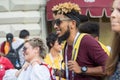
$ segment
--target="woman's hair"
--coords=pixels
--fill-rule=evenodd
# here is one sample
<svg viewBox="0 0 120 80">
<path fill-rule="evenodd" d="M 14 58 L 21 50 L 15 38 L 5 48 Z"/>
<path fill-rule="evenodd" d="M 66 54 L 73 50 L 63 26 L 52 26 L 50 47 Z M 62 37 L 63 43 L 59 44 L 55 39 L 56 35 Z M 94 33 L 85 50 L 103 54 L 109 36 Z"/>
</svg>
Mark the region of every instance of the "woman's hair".
<svg viewBox="0 0 120 80">
<path fill-rule="evenodd" d="M 46 47 L 42 39 L 38 38 L 33 38 L 31 39 L 26 41 L 25 43 L 29 43 L 33 48 L 38 47 L 39 47 L 39 51 L 40 57 L 42 57 L 44 59 L 46 55 Z"/>
<path fill-rule="evenodd" d="M 120 48 L 119 50 L 120 46 L 120 34 L 118 33 L 114 33 L 114 35 L 111 48 L 111 50 L 112 48 L 111 53 L 107 62 L 106 67 L 106 71 L 107 75 L 109 75 L 113 74 L 114 70 L 115 71 L 117 64 L 118 61 L 120 56 Z"/>
</svg>

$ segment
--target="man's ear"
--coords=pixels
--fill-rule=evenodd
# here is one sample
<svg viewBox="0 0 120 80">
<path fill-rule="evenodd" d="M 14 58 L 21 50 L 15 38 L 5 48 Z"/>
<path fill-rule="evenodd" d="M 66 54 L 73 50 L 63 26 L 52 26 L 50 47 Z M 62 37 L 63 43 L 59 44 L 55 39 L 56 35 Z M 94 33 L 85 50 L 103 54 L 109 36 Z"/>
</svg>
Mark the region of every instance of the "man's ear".
<svg viewBox="0 0 120 80">
<path fill-rule="evenodd" d="M 75 20 L 73 20 L 73 23 L 76 27 L 76 23 L 77 24 Z"/>
<path fill-rule="evenodd" d="M 73 20 L 72 19 L 70 28 L 73 29 L 74 26 L 76 26 L 76 22 L 77 21 Z"/>
</svg>

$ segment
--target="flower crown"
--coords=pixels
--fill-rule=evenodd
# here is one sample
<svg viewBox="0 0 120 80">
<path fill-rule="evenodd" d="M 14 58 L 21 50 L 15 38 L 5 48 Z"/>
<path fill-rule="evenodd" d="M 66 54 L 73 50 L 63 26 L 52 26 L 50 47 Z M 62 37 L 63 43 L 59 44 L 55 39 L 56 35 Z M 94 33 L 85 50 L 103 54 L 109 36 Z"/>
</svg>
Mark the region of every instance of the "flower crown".
<svg viewBox="0 0 120 80">
<path fill-rule="evenodd" d="M 80 12 L 81 10 L 77 4 L 69 2 L 64 2 L 66 3 L 61 3 L 55 6 L 53 6 L 52 11 L 54 12 L 55 10 L 58 14 L 62 14 L 65 13 L 65 14 L 69 13 L 73 10 L 77 12 Z"/>
</svg>

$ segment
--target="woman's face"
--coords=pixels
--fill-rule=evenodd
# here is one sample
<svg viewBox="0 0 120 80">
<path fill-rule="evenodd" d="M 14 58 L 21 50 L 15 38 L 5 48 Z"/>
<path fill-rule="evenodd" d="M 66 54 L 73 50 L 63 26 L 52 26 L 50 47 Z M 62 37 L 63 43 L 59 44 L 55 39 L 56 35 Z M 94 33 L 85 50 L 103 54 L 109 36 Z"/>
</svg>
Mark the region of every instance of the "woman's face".
<svg viewBox="0 0 120 80">
<path fill-rule="evenodd" d="M 120 32 L 120 0 L 114 0 L 112 8 L 113 8 L 110 19 L 111 21 L 111 27 L 114 32 Z"/>
<path fill-rule="evenodd" d="M 23 50 L 24 52 L 25 60 L 29 62 L 31 62 L 36 56 L 36 49 L 32 47 L 29 43 L 28 41 L 27 43 L 25 43 Z"/>
</svg>

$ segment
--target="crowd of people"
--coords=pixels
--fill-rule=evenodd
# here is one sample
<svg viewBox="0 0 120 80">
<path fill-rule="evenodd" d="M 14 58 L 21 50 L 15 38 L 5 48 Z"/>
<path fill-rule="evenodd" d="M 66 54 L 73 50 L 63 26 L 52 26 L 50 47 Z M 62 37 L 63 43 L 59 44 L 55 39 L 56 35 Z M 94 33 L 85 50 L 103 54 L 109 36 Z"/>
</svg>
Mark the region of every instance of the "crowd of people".
<svg viewBox="0 0 120 80">
<path fill-rule="evenodd" d="M 11 33 L 6 34 L 6 39 L 2 44 L 1 42 L 0 51 L 0 80 L 119 80 L 120 78 L 120 52 L 119 48 L 120 44 L 120 9 L 120 0 L 114 0 L 113 3 L 112 7 L 112 11 L 110 19 L 111 23 L 111 28 L 114 33 L 113 42 L 112 41 L 111 51 L 108 50 L 106 46 L 99 41 L 99 24 L 95 22 L 91 22 L 87 16 L 81 14 L 81 10 L 79 6 L 77 4 L 69 2 L 62 3 L 57 5 L 53 6 L 52 10 L 54 19 L 53 22 L 53 26 L 56 32 L 54 34 L 53 32 L 48 35 L 46 39 L 46 43 L 40 38 L 33 38 L 31 39 L 29 38 L 30 34 L 28 30 L 21 30 L 19 35 L 19 39 L 15 39 L 13 34 Z M 9 58 L 14 55 L 12 54 L 15 53 L 14 58 L 15 56 L 15 61 L 18 60 L 19 66 L 22 66 L 18 68 L 17 68 L 15 63 L 14 65 L 14 61 Z"/>
</svg>

